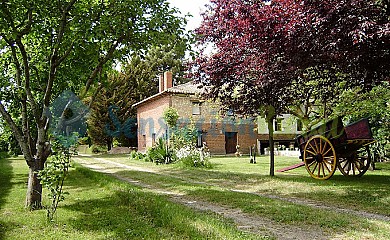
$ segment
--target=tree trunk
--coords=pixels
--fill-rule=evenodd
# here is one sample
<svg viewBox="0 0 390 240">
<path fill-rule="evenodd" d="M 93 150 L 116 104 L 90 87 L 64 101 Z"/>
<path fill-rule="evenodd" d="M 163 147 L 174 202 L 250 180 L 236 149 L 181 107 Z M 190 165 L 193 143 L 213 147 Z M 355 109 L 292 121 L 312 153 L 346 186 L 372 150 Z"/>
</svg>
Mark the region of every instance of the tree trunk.
<svg viewBox="0 0 390 240">
<path fill-rule="evenodd" d="M 41 160 L 37 159 L 36 164 L 32 166 L 29 167 L 29 174 L 27 190 L 26 201 L 26 207 L 32 209 L 32 210 L 39 209 L 42 207 L 41 201 L 42 199 L 42 186 L 39 179 L 38 178 L 38 171 L 43 169 L 43 165 Z"/>
<path fill-rule="evenodd" d="M 269 138 L 270 157 L 270 176 L 274 176 L 274 137 L 273 139 L 274 129 L 273 122 L 276 115 L 275 114 L 275 109 L 273 106 L 269 106 L 269 108 L 266 113 L 266 118 L 268 126 Z"/>
<path fill-rule="evenodd" d="M 273 124 L 273 117 L 267 119 L 268 124 L 269 138 L 270 157 L 270 176 L 274 176 L 274 144 L 273 131 L 274 133 Z"/>
<path fill-rule="evenodd" d="M 32 161 L 27 161 L 27 165 L 29 166 L 29 175 L 27 188 L 26 201 L 26 207 L 33 210 L 42 208 L 42 202 L 41 204 L 42 196 L 42 186 L 38 177 L 38 171 L 43 170 L 45 162 L 51 153 L 51 146 L 47 139 L 46 126 L 38 126 L 37 142 L 36 147 L 37 145 L 37 150 L 33 152 L 31 151 L 27 152 L 23 152 L 25 158 L 27 159 L 27 156 L 36 155 L 32 159 Z"/>
<path fill-rule="evenodd" d="M 107 151 L 110 151 L 112 149 L 113 141 L 114 140 L 110 139 L 108 140 L 107 141 Z"/>
</svg>

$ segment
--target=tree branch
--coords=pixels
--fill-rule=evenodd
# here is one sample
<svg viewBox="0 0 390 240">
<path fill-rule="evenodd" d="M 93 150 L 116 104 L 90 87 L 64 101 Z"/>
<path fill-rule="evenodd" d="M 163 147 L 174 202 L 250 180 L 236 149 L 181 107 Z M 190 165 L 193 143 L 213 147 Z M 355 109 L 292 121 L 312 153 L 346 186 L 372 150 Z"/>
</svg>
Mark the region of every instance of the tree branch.
<svg viewBox="0 0 390 240">
<path fill-rule="evenodd" d="M 28 142 L 22 131 L 19 128 L 13 120 L 11 116 L 6 110 L 4 106 L 0 100 L 0 113 L 8 125 L 12 130 L 18 142 L 25 157 L 27 164 L 30 166 L 34 164 L 34 160 L 29 149 Z"/>
<path fill-rule="evenodd" d="M 70 10 L 73 6 L 75 4 L 76 0 L 72 0 L 63 11 L 62 14 L 59 27 L 58 32 L 57 40 L 54 48 L 53 49 L 50 59 L 50 70 L 47 84 L 44 96 L 44 105 L 45 107 L 49 106 L 52 93 L 52 89 L 54 84 L 54 79 L 55 81 L 57 67 L 59 66 L 62 61 L 66 59 L 72 49 L 72 47 L 69 49 L 67 51 L 60 59 L 58 56 L 58 52 L 60 45 L 62 42 L 65 30 L 65 28 L 67 24 L 67 17 Z"/>
<path fill-rule="evenodd" d="M 27 139 L 27 142 L 30 147 L 29 150 L 30 155 L 33 156 L 35 151 L 35 147 L 29 130 L 29 126 L 27 114 L 27 97 L 25 93 L 21 96 L 22 116 L 22 129 L 24 137 Z M 17 54 L 15 45 L 5 37 L 4 38 L 5 40 L 10 47 L 11 49 L 14 65 L 15 63 L 16 73 L 16 80 L 18 88 L 22 88 L 21 79 L 21 66 L 19 61 L 17 57 Z"/>
<path fill-rule="evenodd" d="M 27 18 L 28 20 L 25 26 L 19 31 L 18 32 L 18 37 L 16 38 L 21 38 L 25 35 L 30 32 L 32 23 L 33 22 L 32 13 L 32 9 L 28 9 L 27 14 Z M 24 24 L 21 24 L 17 27 L 21 26 L 20 27 Z"/>
<path fill-rule="evenodd" d="M 22 56 L 24 68 L 24 85 L 26 94 L 32 109 L 34 117 L 37 121 L 40 119 L 39 114 L 39 109 L 35 100 L 32 94 L 30 86 L 30 71 L 29 62 L 26 50 L 21 40 L 22 39 L 18 37 L 15 41 L 17 45 Z M 18 56 L 14 56 L 15 59 Z"/>
<path fill-rule="evenodd" d="M 61 56 L 56 62 L 55 67 L 58 67 L 69 55 L 73 49 L 74 45 L 74 42 L 72 42 L 71 46 L 70 46 L 64 54 L 64 55 Z"/>
<path fill-rule="evenodd" d="M 6 36 L 3 36 L 3 38 L 9 46 L 10 46 L 13 60 L 14 63 L 16 68 L 16 79 L 15 79 L 18 86 L 18 87 L 22 87 L 21 84 L 21 66 L 19 61 L 17 57 L 16 46 L 15 48 L 14 42 L 10 41 Z"/>
<path fill-rule="evenodd" d="M 109 50 L 105 56 L 99 62 L 89 77 L 86 84 L 84 91 L 81 95 L 81 99 L 82 98 L 86 95 L 92 84 L 97 75 L 107 61 L 111 59 L 116 49 L 123 40 L 125 39 L 126 35 L 122 35 L 112 44 Z"/>
</svg>

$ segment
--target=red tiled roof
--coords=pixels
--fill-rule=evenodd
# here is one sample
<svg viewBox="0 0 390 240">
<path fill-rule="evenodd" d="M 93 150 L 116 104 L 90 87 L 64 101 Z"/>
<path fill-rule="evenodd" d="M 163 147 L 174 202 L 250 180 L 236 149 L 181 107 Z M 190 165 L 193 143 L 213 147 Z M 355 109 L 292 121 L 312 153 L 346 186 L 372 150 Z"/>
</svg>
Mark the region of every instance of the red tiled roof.
<svg viewBox="0 0 390 240">
<path fill-rule="evenodd" d="M 193 95 L 200 94 L 202 93 L 202 89 L 197 86 L 200 86 L 196 84 L 192 81 L 186 83 L 175 86 L 164 91 L 156 94 L 145 99 L 137 103 L 132 105 L 132 107 L 137 107 L 148 102 L 152 100 L 163 96 L 170 93 L 175 94 L 186 94 Z"/>
</svg>

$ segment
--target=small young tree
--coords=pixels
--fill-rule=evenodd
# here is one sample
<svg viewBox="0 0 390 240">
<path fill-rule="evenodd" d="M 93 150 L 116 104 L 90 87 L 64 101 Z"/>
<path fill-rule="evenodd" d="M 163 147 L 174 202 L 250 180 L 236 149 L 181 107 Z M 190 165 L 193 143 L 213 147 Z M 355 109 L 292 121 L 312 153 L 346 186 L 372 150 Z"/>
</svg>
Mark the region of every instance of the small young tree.
<svg viewBox="0 0 390 240">
<path fill-rule="evenodd" d="M 46 187 L 49 191 L 48 195 L 51 200 L 51 205 L 47 209 L 47 220 L 52 222 L 60 202 L 64 201 L 66 192 L 63 191 L 64 182 L 67 176 L 69 169 L 71 165 L 71 157 L 74 153 L 75 148 L 77 147 L 78 137 L 78 133 L 74 133 L 70 136 L 59 135 L 54 138 L 52 142 L 52 147 L 54 154 L 48 158 L 45 164 L 45 168 L 38 172 L 38 176 L 42 185 Z"/>
<path fill-rule="evenodd" d="M 177 126 L 177 122 L 179 118 L 178 110 L 172 107 L 168 107 L 170 108 L 165 109 L 163 115 L 163 117 L 168 126 L 169 127 L 173 129 Z"/>
<path fill-rule="evenodd" d="M 165 121 L 169 127 L 168 133 L 169 133 L 168 139 L 169 141 L 169 148 L 175 152 L 176 157 L 186 165 L 194 166 L 198 167 L 202 166 L 206 166 L 206 157 L 209 156 L 208 150 L 203 147 L 197 146 L 198 135 L 198 131 L 193 121 L 187 122 L 178 122 L 180 116 L 175 108 L 169 107 L 164 112 L 163 116 Z"/>
</svg>

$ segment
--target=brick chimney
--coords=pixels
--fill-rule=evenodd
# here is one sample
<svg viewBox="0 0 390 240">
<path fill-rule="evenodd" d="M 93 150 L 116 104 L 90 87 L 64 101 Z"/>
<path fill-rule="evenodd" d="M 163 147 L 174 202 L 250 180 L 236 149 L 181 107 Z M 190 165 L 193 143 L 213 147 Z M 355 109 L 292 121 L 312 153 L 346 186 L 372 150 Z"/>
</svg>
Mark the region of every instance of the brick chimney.
<svg viewBox="0 0 390 240">
<path fill-rule="evenodd" d="M 166 90 L 172 87 L 173 85 L 173 83 L 172 72 L 165 72 L 164 75 L 164 90 Z"/>
<path fill-rule="evenodd" d="M 164 72 L 164 74 L 159 76 L 159 92 L 162 92 L 172 87 L 173 85 L 173 77 L 172 72 Z"/>
</svg>

